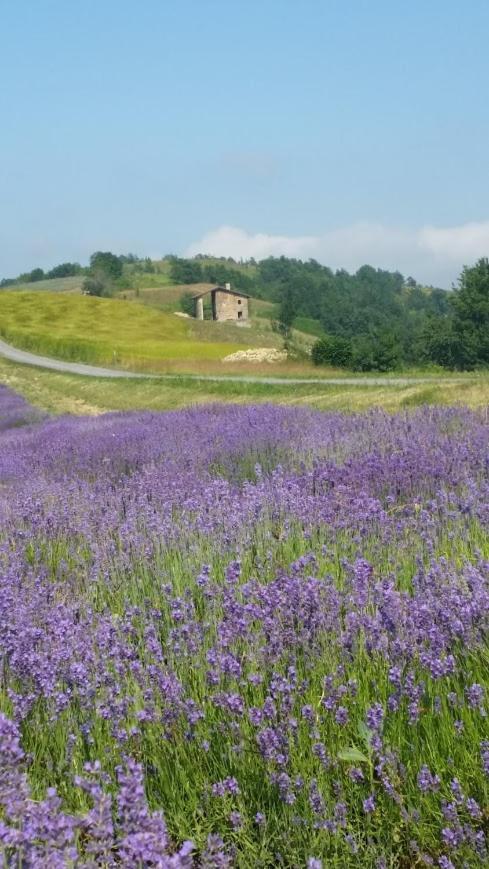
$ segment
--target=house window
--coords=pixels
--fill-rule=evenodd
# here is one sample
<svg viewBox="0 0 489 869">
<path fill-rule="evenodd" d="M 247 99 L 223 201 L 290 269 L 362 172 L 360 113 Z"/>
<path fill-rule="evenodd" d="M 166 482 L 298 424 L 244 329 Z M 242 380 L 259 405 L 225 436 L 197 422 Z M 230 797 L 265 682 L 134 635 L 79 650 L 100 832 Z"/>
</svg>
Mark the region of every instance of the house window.
<svg viewBox="0 0 489 869">
<path fill-rule="evenodd" d="M 243 313 L 241 310 L 237 312 L 238 318 L 239 319 L 243 318 L 242 317 L 242 313 Z"/>
<path fill-rule="evenodd" d="M 241 299 L 238 299 L 238 305 L 241 305 L 242 302 Z"/>
</svg>

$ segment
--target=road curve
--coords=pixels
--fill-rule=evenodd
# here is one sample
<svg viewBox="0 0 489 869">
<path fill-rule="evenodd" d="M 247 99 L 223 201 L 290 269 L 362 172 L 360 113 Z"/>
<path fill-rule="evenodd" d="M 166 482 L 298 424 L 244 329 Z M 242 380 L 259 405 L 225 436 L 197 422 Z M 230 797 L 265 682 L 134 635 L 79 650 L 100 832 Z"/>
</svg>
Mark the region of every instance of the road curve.
<svg viewBox="0 0 489 869">
<path fill-rule="evenodd" d="M 129 377 L 134 378 L 146 377 L 148 375 L 144 375 L 89 365 L 81 363 L 75 363 L 42 356 L 26 351 L 18 349 L 8 344 L 0 339 L 0 355 L 10 360 L 15 362 L 52 370 L 63 373 L 67 373 L 97 377 L 125 378 Z"/>
<path fill-rule="evenodd" d="M 254 384 L 285 385 L 312 384 L 318 385 L 358 386 L 363 388 L 367 386 L 407 386 L 426 383 L 437 383 L 436 378 L 424 377 L 387 377 L 383 376 L 369 377 L 305 378 L 264 377 L 240 375 L 230 375 L 166 374 L 160 375 L 138 373 L 66 361 L 42 356 L 16 348 L 0 339 L 0 356 L 14 362 L 51 370 L 58 372 L 92 377 L 173 380 L 181 379 L 214 382 L 230 382 Z M 445 383 L 449 378 L 444 378 Z"/>
</svg>

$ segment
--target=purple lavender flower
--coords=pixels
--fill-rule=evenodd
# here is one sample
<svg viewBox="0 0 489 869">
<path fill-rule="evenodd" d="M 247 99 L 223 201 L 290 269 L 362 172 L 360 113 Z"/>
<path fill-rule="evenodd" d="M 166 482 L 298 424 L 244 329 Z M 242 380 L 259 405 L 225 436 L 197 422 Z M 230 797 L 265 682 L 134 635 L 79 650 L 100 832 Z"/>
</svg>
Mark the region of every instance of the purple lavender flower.
<svg viewBox="0 0 489 869">
<path fill-rule="evenodd" d="M 335 713 L 335 722 L 341 726 L 347 725 L 349 718 L 349 713 L 347 707 L 339 706 Z"/>
<path fill-rule="evenodd" d="M 480 745 L 480 751 L 482 763 L 483 770 L 485 775 L 489 777 L 489 741 L 483 740 Z"/>
<path fill-rule="evenodd" d="M 438 864 L 441 869 L 455 869 L 455 867 L 452 861 L 445 855 L 441 855 L 438 859 Z"/>
<path fill-rule="evenodd" d="M 349 776 L 351 780 L 357 783 L 364 780 L 364 774 L 361 768 L 357 767 L 352 767 L 349 771 Z"/>
<path fill-rule="evenodd" d="M 480 807 L 476 800 L 472 798 L 467 798 L 465 805 L 467 810 L 471 817 L 475 820 L 480 820 L 482 816 L 482 812 Z"/>
<path fill-rule="evenodd" d="M 212 786 L 212 795 L 218 797 L 222 797 L 228 794 L 234 796 L 240 793 L 239 785 L 235 777 L 229 777 L 225 779 L 215 783 Z"/>
<path fill-rule="evenodd" d="M 434 792 L 438 790 L 441 783 L 440 779 L 437 775 L 433 775 L 427 766 L 425 764 L 419 772 L 417 779 L 418 787 L 423 793 Z"/>
<path fill-rule="evenodd" d="M 302 717 L 308 721 L 313 723 L 314 717 L 314 711 L 311 705 L 308 704 L 303 706 L 301 711 L 302 713 Z"/>
<path fill-rule="evenodd" d="M 354 417 L 272 406 L 195 408 L 172 413 L 110 414 L 91 419 L 45 419 L 12 429 L 11 420 L 27 421 L 26 408 L 0 387 L 0 647 L 3 655 L 2 688 L 12 720 L 0 715 L 0 836 L 11 864 L 60 867 L 80 863 L 188 867 L 194 859 L 192 845 L 171 842 L 165 828 L 177 830 L 182 794 L 165 806 L 158 803 L 175 768 L 194 794 L 195 816 L 230 838 L 232 845 L 212 835 L 194 858 L 205 868 L 249 863 L 246 838 L 233 832 L 248 820 L 237 812 L 240 782 L 248 781 L 246 799 L 262 808 L 274 799 L 273 850 L 263 835 L 263 861 L 277 864 L 295 850 L 307 830 L 334 837 L 339 861 L 374 859 L 355 805 L 362 787 L 345 787 L 345 781 L 364 782 L 362 769 L 346 767 L 336 748 L 349 743 L 340 735 L 364 702 L 366 725 L 360 727 L 362 741 L 368 739 L 375 780 L 406 826 L 426 825 L 448 853 L 463 846 L 456 858 L 487 864 L 482 805 L 464 794 L 456 776 L 466 781 L 457 753 L 449 760 L 452 795 L 442 801 L 440 777 L 426 765 L 418 769 L 418 806 L 403 803 L 413 763 L 421 767 L 421 746 L 435 737 L 434 716 L 455 709 L 452 738 L 465 720 L 469 752 L 477 728 L 486 700 L 483 687 L 468 677 L 467 662 L 476 658 L 488 632 L 489 576 L 487 560 L 473 548 L 466 558 L 467 515 L 482 527 L 489 525 L 487 425 L 484 415 L 454 408 L 429 408 L 391 416 L 380 412 Z M 47 781 L 71 780 L 81 792 L 76 814 L 68 813 L 63 797 L 44 787 Z M 28 755 L 38 743 L 31 734 L 41 710 L 43 718 L 43 757 Z M 402 733 L 407 770 L 382 732 Z M 489 775 L 489 742 L 480 743 L 480 772 Z M 449 861 L 449 856 L 428 858 L 418 846 L 417 862 Z M 366 815 L 375 810 L 374 793 L 363 800 Z M 482 793 L 476 770 L 470 771 L 474 794 Z M 446 555 L 439 556 L 440 540 L 452 541 Z M 255 813 L 254 830 L 265 823 L 263 812 Z M 325 648 L 336 665 L 325 670 Z M 230 760 L 236 779 L 222 771 Z M 291 565 L 283 560 L 288 551 L 295 551 Z M 319 782 L 304 777 L 316 768 Z M 91 761 L 80 775 L 81 757 Z"/>
<path fill-rule="evenodd" d="M 371 730 L 375 732 L 381 731 L 383 723 L 384 715 L 384 711 L 382 705 L 377 703 L 370 707 L 367 711 L 366 717 L 366 721 L 367 727 Z"/>
<path fill-rule="evenodd" d="M 363 800 L 363 810 L 365 814 L 369 814 L 374 812 L 376 807 L 375 800 L 375 795 L 371 793 L 367 798 Z"/>
<path fill-rule="evenodd" d="M 469 705 L 472 709 L 482 709 L 484 701 L 484 687 L 477 683 L 473 683 L 467 690 L 466 688 L 466 694 Z"/>
<path fill-rule="evenodd" d="M 463 833 L 460 828 L 444 827 L 441 832 L 442 839 L 445 845 L 452 849 L 456 849 L 460 844 L 463 839 Z"/>
<path fill-rule="evenodd" d="M 243 825 L 243 821 L 242 816 L 238 811 L 231 811 L 229 818 L 233 830 L 237 830 L 241 829 Z"/>
</svg>

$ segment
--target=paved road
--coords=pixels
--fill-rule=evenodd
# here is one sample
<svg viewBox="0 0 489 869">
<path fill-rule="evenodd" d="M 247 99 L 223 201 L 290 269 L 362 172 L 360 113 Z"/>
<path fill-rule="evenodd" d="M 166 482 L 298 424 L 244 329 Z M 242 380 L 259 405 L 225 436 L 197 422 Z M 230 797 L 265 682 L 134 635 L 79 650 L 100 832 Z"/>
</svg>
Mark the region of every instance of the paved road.
<svg viewBox="0 0 489 869">
<path fill-rule="evenodd" d="M 64 373 L 94 377 L 117 378 L 157 379 L 172 380 L 179 379 L 183 376 L 187 379 L 218 382 L 261 383 L 276 385 L 319 384 L 326 385 L 347 385 L 363 387 L 370 386 L 406 386 L 427 383 L 437 383 L 436 378 L 426 377 L 393 377 L 378 376 L 374 377 L 302 378 L 264 377 L 239 375 L 182 375 L 174 374 L 156 375 L 144 374 L 65 361 L 42 356 L 18 349 L 0 339 L 0 355 L 12 361 Z"/>
</svg>

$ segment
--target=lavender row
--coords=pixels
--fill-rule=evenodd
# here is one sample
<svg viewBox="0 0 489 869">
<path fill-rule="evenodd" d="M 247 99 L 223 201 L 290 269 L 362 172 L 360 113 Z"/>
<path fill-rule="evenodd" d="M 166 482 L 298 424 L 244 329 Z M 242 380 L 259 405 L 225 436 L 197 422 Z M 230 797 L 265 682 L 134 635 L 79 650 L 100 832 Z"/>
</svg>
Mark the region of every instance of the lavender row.
<svg viewBox="0 0 489 869">
<path fill-rule="evenodd" d="M 484 416 L 457 409 L 425 409 L 411 414 L 351 416 L 272 407 L 214 407 L 164 414 L 117 414 L 91 419 L 26 420 L 24 429 L 6 425 L 16 398 L 0 393 L 0 523 L 0 645 L 2 656 L 0 699 L 0 838 L 6 865 L 100 866 L 396 866 L 401 865 L 480 866 L 487 865 L 489 747 L 487 721 L 487 640 L 489 620 L 488 507 L 488 428 Z"/>
</svg>

